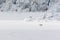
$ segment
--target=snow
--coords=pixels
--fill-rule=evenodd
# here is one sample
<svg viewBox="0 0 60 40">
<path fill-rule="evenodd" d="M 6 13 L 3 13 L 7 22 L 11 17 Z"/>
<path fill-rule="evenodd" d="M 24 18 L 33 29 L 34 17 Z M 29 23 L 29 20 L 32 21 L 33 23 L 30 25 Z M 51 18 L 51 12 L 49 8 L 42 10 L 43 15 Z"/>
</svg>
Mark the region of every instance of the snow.
<svg viewBox="0 0 60 40">
<path fill-rule="evenodd" d="M 60 39 L 60 21 L 56 19 L 54 20 L 55 19 L 51 20 L 50 20 L 47 18 L 51 16 L 51 12 L 27 12 L 23 13 L 19 12 L 12 12 L 8 11 L 10 12 L 0 12 L 0 40 L 55 40 Z M 48 14 L 46 14 L 50 16 L 43 15 L 47 13 L 50 13 L 50 15 Z M 46 16 L 45 20 L 43 17 L 45 17 Z"/>
<path fill-rule="evenodd" d="M 60 40 L 60 10 L 59 12 L 60 8 L 60 0 L 49 0 L 51 1 L 47 0 L 0 0 L 0 40 Z"/>
<path fill-rule="evenodd" d="M 44 30 L 43 31 L 37 30 L 21 30 L 17 31 L 19 30 L 12 31 L 8 31 L 4 30 L 5 31 L 0 31 L 0 40 L 57 40 L 58 39 L 59 40 L 60 38 L 60 31 L 52 31 L 48 30 L 50 31 Z"/>
<path fill-rule="evenodd" d="M 55 30 L 55 29 L 59 30 L 60 28 L 59 29 L 60 24 L 59 26 L 60 22 L 59 23 L 60 19 L 59 16 L 54 15 L 56 16 L 52 15 L 52 13 L 50 12 L 24 12 L 26 13 L 22 12 L 24 13 L 19 12 L 21 13 L 17 12 L 12 12 L 8 11 L 10 12 L 0 12 L 0 26 L 1 28 L 0 29 L 40 29 L 49 30 L 47 29 L 51 30 Z M 58 15 L 60 14 L 58 13 L 57 13 Z M 46 13 L 47 15 L 45 15 Z M 48 14 L 48 13 L 49 13 L 50 14 Z M 52 16 L 54 17 L 51 17 Z M 5 28 L 5 26 L 6 26 L 6 27 Z M 25 28 L 25 26 L 26 26 L 26 27 Z M 54 28 L 54 26 L 55 26 L 55 27 Z"/>
<path fill-rule="evenodd" d="M 60 22 L 58 21 L 54 21 L 48 20 L 50 21 L 41 20 L 40 22 L 36 21 L 32 22 L 30 21 L 28 22 L 20 20 L 0 20 L 0 40 L 55 40 L 60 39 Z M 43 24 L 41 27 L 40 24 Z"/>
<path fill-rule="evenodd" d="M 16 11 L 16 10 L 21 12 L 21 11 L 24 12 L 24 11 L 26 12 L 28 8 L 28 12 L 35 12 L 35 11 L 45 11 L 46 8 L 49 8 L 47 7 L 48 5 L 47 5 L 48 0 L 47 1 L 46 0 L 43 0 L 43 1 L 42 0 L 0 0 L 1 2 L 0 3 L 1 3 L 1 6 L 0 6 L 0 11 L 4 10 L 3 11 L 12 11 L 13 10 L 13 11 Z M 1 2 L 2 2 L 2 3 Z M 44 4 L 43 4 L 44 3 Z M 43 4 L 43 5 L 42 5 Z"/>
<path fill-rule="evenodd" d="M 55 21 L 49 20 L 50 21 L 46 20 L 34 21 L 28 21 L 16 20 L 0 20 L 0 29 L 4 29 L 2 30 L 6 29 L 5 30 L 9 29 L 7 30 L 11 29 L 9 30 L 18 29 L 16 30 L 20 29 L 25 30 L 23 29 L 28 30 L 37 30 L 35 29 L 40 30 L 60 30 L 60 25 L 59 24 L 60 22 L 59 21 Z M 42 24 L 42 26 L 39 25 Z"/>
</svg>

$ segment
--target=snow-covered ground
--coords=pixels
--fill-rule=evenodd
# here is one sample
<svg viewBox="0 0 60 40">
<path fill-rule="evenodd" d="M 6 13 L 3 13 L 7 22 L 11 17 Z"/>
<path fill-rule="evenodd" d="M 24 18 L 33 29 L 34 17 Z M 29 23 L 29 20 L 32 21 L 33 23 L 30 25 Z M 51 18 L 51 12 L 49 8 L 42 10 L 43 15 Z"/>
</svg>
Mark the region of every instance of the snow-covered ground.
<svg viewBox="0 0 60 40">
<path fill-rule="evenodd" d="M 60 40 L 60 0 L 0 0 L 0 40 Z"/>
<path fill-rule="evenodd" d="M 15 31 L 11 30 L 6 30 L 8 31 L 4 30 L 0 30 L 0 40 L 60 40 L 60 31 L 54 30 L 56 31 L 50 30 L 41 30 L 43 31 L 39 30 L 13 30 Z"/>
<path fill-rule="evenodd" d="M 33 18 L 33 19 L 42 18 L 44 16 L 44 12 L 12 12 L 8 11 L 10 12 L 0 12 L 0 20 L 24 20 L 24 19 L 29 17 L 30 16 L 34 17 Z"/>
<path fill-rule="evenodd" d="M 32 21 L 34 22 L 30 21 L 26 22 L 27 21 L 19 20 L 0 20 L 0 40 L 60 40 L 60 22 L 59 21 L 55 21 L 51 20 L 53 21 L 49 20 L 48 21 L 46 20 L 40 20 L 40 22 L 36 21 Z M 41 26 L 41 24 L 42 24 L 42 25 Z"/>
<path fill-rule="evenodd" d="M 14 29 L 19 30 L 17 29 L 21 30 L 19 29 L 26 30 L 60 30 L 60 22 L 59 21 L 47 20 L 40 20 L 40 22 L 38 21 L 32 21 L 34 22 L 30 21 L 26 21 L 28 22 L 21 20 L 0 20 L 0 29 L 3 30 L 16 30 Z"/>
<path fill-rule="evenodd" d="M 49 18 L 51 15 L 51 13 L 49 12 L 27 12 L 23 13 L 19 12 L 0 12 L 0 40 L 60 40 L 60 21 L 58 20 L 56 20 L 59 19 L 58 16 L 56 16 L 52 15 L 55 16 L 51 19 Z M 44 14 L 48 13 L 50 14 L 47 14 L 47 16 Z M 44 20 L 44 18 L 45 18 L 45 19 Z M 57 19 L 56 18 L 57 17 Z"/>
<path fill-rule="evenodd" d="M 60 28 L 59 29 L 60 24 L 59 26 L 60 22 L 59 20 L 60 18 L 59 19 L 60 16 L 59 14 L 60 13 L 54 13 L 58 15 L 59 15 L 59 16 L 52 15 L 52 12 L 27 12 L 23 13 L 19 12 L 12 12 L 8 11 L 10 12 L 0 12 L 0 22 L 1 26 L 0 24 L 1 28 L 0 29 L 39 29 L 48 30 L 46 29 L 53 30 L 57 30 L 55 29 L 59 30 Z M 51 17 L 52 16 L 54 17 Z"/>
<path fill-rule="evenodd" d="M 24 13 L 10 12 L 0 12 L 0 40 L 58 40 L 56 39 L 60 40 L 60 21 L 54 20 L 48 20 L 48 18 L 47 18 L 43 20 L 44 12 L 42 14 L 42 12 L 28 13 L 29 12 Z M 29 16 L 32 16 L 30 19 Z M 50 16 L 50 15 L 49 14 L 49 16 Z M 48 17 L 48 16 L 47 15 L 47 17 Z"/>
</svg>

